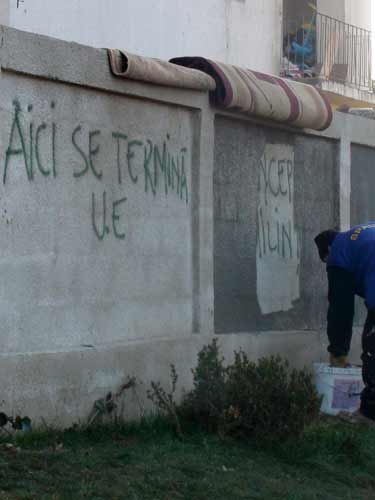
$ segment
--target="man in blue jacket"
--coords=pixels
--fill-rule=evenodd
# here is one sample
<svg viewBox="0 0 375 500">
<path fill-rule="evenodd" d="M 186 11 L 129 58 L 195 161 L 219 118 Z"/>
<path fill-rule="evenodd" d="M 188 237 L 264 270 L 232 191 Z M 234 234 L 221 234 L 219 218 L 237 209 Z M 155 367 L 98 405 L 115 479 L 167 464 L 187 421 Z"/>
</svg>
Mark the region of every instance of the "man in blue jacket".
<svg viewBox="0 0 375 500">
<path fill-rule="evenodd" d="M 322 232 L 315 239 L 321 260 L 327 264 L 328 286 L 328 297 L 329 305 L 327 319 L 327 329 L 331 366 L 345 367 L 347 363 L 347 357 L 351 343 L 354 313 L 354 298 L 356 294 L 364 299 L 368 312 L 362 335 L 362 374 L 365 387 L 361 395 L 361 403 L 360 412 L 368 418 L 375 420 L 375 222 L 357 226 L 345 232 L 339 232 L 332 230 Z"/>
</svg>

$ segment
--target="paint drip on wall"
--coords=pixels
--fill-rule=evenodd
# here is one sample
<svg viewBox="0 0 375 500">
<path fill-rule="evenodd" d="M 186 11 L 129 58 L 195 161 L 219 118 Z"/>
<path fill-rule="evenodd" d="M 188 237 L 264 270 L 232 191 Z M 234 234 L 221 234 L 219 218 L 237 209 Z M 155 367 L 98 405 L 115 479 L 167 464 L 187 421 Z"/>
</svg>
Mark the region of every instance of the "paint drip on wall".
<svg viewBox="0 0 375 500">
<path fill-rule="evenodd" d="M 258 162 L 259 176 L 258 192 L 259 196 L 257 218 L 257 297 L 262 314 L 268 314 L 281 311 L 289 311 L 293 306 L 293 301 L 297 300 L 300 296 L 299 272 L 300 268 L 300 254 L 298 242 L 298 234 L 295 226 L 294 213 L 294 152 L 293 147 L 282 144 L 267 144 L 261 157 Z"/>
</svg>

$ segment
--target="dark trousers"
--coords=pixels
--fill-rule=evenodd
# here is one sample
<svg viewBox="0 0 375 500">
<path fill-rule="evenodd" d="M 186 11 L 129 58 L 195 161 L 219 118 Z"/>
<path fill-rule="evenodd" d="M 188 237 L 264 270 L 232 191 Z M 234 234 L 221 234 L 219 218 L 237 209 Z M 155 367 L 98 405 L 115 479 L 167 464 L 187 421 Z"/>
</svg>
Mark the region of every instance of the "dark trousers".
<svg viewBox="0 0 375 500">
<path fill-rule="evenodd" d="M 361 413 L 367 417 L 375 420 L 375 310 L 369 310 L 363 332 L 362 337 L 362 376 L 365 387 L 361 394 Z"/>
<path fill-rule="evenodd" d="M 341 268 L 333 267 L 328 269 L 328 274 L 329 290 L 328 294 L 329 306 L 327 318 L 327 331 L 329 342 L 328 351 L 337 356 L 347 355 L 350 349 L 354 314 L 354 299 L 355 295 L 354 286 L 354 279 L 351 273 Z M 373 309 L 368 312 L 362 335 L 362 376 L 365 387 L 361 394 L 361 406 L 360 410 L 362 414 L 371 419 L 375 419 L 375 310 Z"/>
<path fill-rule="evenodd" d="M 354 288 L 354 279 L 352 274 L 344 269 L 337 267 L 329 267 L 327 271 L 328 277 L 328 297 L 329 305 L 327 317 L 327 333 L 329 341 L 328 351 L 337 356 L 346 356 L 350 349 L 352 334 L 354 311 L 354 299 L 355 295 Z"/>
</svg>

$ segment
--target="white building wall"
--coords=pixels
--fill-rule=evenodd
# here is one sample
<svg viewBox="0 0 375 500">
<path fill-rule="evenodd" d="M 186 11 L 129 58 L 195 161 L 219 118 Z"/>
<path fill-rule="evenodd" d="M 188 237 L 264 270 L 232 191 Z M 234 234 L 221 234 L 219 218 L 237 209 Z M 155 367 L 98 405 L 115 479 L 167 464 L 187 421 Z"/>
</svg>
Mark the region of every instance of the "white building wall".
<svg viewBox="0 0 375 500">
<path fill-rule="evenodd" d="M 317 5 L 318 11 L 323 14 L 327 15 L 353 25 L 364 29 L 371 30 L 371 0 L 318 0 Z"/>
<path fill-rule="evenodd" d="M 2 24 L 9 25 L 10 17 L 10 12 L 9 14 L 10 8 L 10 1 L 8 0 L 0 0 L 0 24 Z"/>
<path fill-rule="evenodd" d="M 346 16 L 346 22 L 353 25 L 364 29 L 371 30 L 371 0 L 345 0 Z"/>
<path fill-rule="evenodd" d="M 34 32 L 98 47 L 120 47 L 136 53 L 166 59 L 175 56 L 200 55 L 248 67 L 255 70 L 278 74 L 279 68 L 282 10 L 282 0 L 91 0 L 11 0 L 0 0 L 0 5 L 9 6 L 9 14 L 0 12 L 2 22 L 18 29 Z"/>
<path fill-rule="evenodd" d="M 317 0 L 317 9 L 319 13 L 332 17 L 341 21 L 345 21 L 345 0 Z"/>
<path fill-rule="evenodd" d="M 223 0 L 227 7 L 227 56 L 226 61 L 249 67 L 256 70 L 277 74 L 279 74 L 280 55 L 281 51 L 282 15 L 282 2 L 278 0 Z"/>
</svg>

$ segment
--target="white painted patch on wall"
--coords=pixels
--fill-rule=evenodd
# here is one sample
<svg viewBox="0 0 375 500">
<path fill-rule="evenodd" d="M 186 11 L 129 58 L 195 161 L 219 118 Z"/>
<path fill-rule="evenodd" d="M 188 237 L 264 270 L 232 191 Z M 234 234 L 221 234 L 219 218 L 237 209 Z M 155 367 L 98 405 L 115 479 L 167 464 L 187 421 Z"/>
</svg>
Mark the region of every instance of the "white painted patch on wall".
<svg viewBox="0 0 375 500">
<path fill-rule="evenodd" d="M 281 144 L 267 144 L 258 163 L 259 173 L 259 192 L 257 234 L 257 297 L 262 314 L 268 314 L 276 312 L 290 310 L 293 306 L 293 301 L 297 300 L 300 296 L 299 272 L 300 266 L 300 256 L 297 233 L 294 218 L 294 152 L 293 147 Z"/>
</svg>

